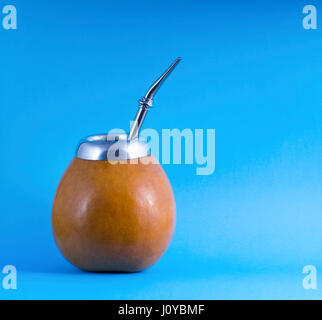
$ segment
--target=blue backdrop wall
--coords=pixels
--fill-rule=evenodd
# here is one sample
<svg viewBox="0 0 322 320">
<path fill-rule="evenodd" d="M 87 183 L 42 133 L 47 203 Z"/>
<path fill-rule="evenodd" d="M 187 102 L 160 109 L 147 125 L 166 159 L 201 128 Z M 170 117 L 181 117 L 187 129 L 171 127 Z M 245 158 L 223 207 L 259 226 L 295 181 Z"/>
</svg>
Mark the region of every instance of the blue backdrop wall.
<svg viewBox="0 0 322 320">
<path fill-rule="evenodd" d="M 302 288 L 302 268 L 309 263 L 322 270 L 321 161 L 321 98 L 322 30 L 305 30 L 302 25 L 304 1 L 129 1 L 21 1 L 0 1 L 0 5 L 14 4 L 18 14 L 18 30 L 0 30 L 0 129 L 1 135 L 0 184 L 0 268 L 9 264 L 16 265 L 18 273 L 17 291 L 6 291 L 0 287 L 0 298 L 103 298 L 107 299 L 158 298 L 322 298 L 321 290 L 307 291 Z M 157 95 L 154 109 L 150 111 L 145 126 L 161 132 L 162 128 L 216 128 L 216 170 L 212 176 L 196 176 L 196 165 L 164 165 L 173 186 L 177 204 L 177 227 L 171 246 L 161 261 L 150 269 L 138 274 L 126 275 L 113 274 L 99 275 L 83 273 L 67 263 L 57 250 L 51 234 L 51 206 L 57 184 L 73 156 L 78 140 L 85 135 L 107 131 L 116 127 L 127 129 L 136 111 L 137 102 L 151 83 L 178 55 L 184 60 Z M 314 0 L 316 7 L 322 11 L 321 4 Z"/>
</svg>

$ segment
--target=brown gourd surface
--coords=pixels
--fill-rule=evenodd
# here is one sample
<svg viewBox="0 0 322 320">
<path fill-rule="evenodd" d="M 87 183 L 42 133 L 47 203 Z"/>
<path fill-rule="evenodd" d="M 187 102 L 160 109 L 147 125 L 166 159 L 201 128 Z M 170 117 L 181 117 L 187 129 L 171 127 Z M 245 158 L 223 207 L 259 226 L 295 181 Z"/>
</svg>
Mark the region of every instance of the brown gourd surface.
<svg viewBox="0 0 322 320">
<path fill-rule="evenodd" d="M 136 165 L 129 162 L 113 164 L 107 161 L 93 161 L 74 158 L 64 174 L 56 192 L 53 206 L 52 221 L 54 238 L 61 252 L 69 262 L 83 270 L 98 272 L 136 272 L 147 268 L 155 263 L 160 258 L 167 248 L 171 240 L 175 226 L 176 214 L 175 203 L 172 189 L 167 177 L 160 164 L 153 164 L 150 160 L 156 161 L 152 155 L 141 159 L 151 162 L 145 165 L 140 160 Z"/>
</svg>

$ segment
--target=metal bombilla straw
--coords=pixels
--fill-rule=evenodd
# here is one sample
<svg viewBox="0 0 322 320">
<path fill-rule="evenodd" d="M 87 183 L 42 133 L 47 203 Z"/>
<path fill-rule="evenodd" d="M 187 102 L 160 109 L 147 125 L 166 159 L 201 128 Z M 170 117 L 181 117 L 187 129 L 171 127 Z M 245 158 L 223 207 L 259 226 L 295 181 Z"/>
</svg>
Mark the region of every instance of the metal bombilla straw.
<svg viewBox="0 0 322 320">
<path fill-rule="evenodd" d="M 147 92 L 145 96 L 139 101 L 139 109 L 136 115 L 136 117 L 131 127 L 128 137 L 129 140 L 133 140 L 138 139 L 138 135 L 141 128 L 147 112 L 152 106 L 153 102 L 153 98 L 155 94 L 160 87 L 163 82 L 167 77 L 173 70 L 179 62 L 180 62 L 181 58 L 177 58 L 176 60 L 164 73 L 150 88 Z"/>
</svg>

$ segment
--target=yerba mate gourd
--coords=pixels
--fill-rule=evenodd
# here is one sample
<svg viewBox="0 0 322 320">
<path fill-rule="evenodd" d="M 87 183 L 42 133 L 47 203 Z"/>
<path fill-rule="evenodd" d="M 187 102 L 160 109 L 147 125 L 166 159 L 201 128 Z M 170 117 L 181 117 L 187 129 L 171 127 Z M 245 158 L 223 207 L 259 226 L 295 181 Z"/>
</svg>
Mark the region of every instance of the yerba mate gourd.
<svg viewBox="0 0 322 320">
<path fill-rule="evenodd" d="M 106 134 L 90 136 L 82 140 L 77 147 L 76 155 L 65 172 L 57 189 L 53 205 L 52 220 L 54 239 L 59 249 L 68 261 L 79 268 L 87 271 L 100 272 L 134 272 L 142 270 L 152 265 L 160 258 L 167 248 L 171 240 L 175 226 L 176 212 L 173 191 L 166 175 L 161 166 L 150 152 L 147 144 L 138 140 L 138 134 L 146 114 L 151 106 L 154 95 L 164 80 L 179 62 L 179 57 L 170 67 L 153 85 L 140 101 L 139 110 L 131 128 L 129 135 L 121 134 Z"/>
</svg>

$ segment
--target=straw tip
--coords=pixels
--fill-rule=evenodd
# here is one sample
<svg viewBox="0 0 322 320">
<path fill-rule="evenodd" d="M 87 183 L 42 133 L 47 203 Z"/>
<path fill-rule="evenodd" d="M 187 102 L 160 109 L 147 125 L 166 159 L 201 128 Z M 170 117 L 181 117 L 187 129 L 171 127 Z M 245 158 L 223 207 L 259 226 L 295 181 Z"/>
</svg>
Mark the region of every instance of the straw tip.
<svg viewBox="0 0 322 320">
<path fill-rule="evenodd" d="M 183 59 L 180 57 L 178 57 L 173 63 L 171 67 L 170 68 L 175 66 Z"/>
</svg>

